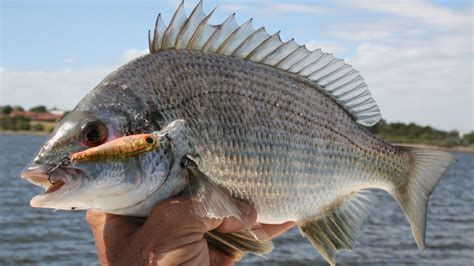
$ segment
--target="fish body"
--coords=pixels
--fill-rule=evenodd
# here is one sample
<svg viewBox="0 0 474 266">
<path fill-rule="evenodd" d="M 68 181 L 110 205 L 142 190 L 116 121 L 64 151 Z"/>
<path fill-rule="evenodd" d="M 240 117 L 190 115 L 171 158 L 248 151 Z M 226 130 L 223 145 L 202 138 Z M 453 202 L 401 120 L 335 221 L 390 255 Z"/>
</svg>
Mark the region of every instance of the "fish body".
<svg viewBox="0 0 474 266">
<path fill-rule="evenodd" d="M 203 214 L 212 217 L 240 216 L 237 210 L 231 207 L 226 195 L 252 204 L 257 211 L 257 222 L 275 224 L 296 220 L 301 230 L 325 259 L 332 263 L 336 254 L 344 249 L 350 249 L 355 240 L 355 231 L 367 214 L 371 200 L 367 189 L 382 189 L 394 196 L 409 220 L 417 244 L 423 250 L 427 200 L 441 176 L 452 161 L 452 156 L 444 152 L 394 146 L 371 134 L 362 125 L 374 125 L 381 116 L 360 75 L 344 62 L 320 51 L 310 52 L 291 41 L 285 43 L 262 30 L 251 31 L 247 23 L 238 26 L 232 17 L 219 26 L 209 26 L 200 3 L 189 17 L 184 16 L 183 6 L 179 8 L 168 27 L 158 18 L 150 46 L 151 53 L 132 61 L 110 74 L 89 93 L 57 128 L 43 146 L 22 176 L 39 185 L 49 186 L 41 175 L 45 167 L 50 167 L 66 156 L 87 154 L 88 149 L 116 142 L 124 136 L 163 131 L 177 121 L 185 121 L 185 128 L 157 146 L 128 156 L 116 156 L 109 160 L 99 152 L 94 162 L 75 161 L 70 167 L 59 167 L 57 173 L 62 179 L 63 187 L 36 197 L 32 200 L 32 206 L 65 209 L 98 209 L 111 213 L 135 216 L 147 216 L 155 204 L 191 188 L 190 194 L 203 198 Z M 188 156 L 194 162 L 190 168 L 183 167 L 182 159 Z"/>
<path fill-rule="evenodd" d="M 166 125 L 177 119 L 185 120 L 196 153 L 200 155 L 199 166 L 213 181 L 229 190 L 234 197 L 255 204 L 260 222 L 266 223 L 279 223 L 290 220 L 298 221 L 319 212 L 342 195 L 349 195 L 357 188 L 389 188 L 395 179 L 402 179 L 410 170 L 412 157 L 410 153 L 381 140 L 358 125 L 346 111 L 312 85 L 294 75 L 236 58 L 223 58 L 217 55 L 195 51 L 170 51 L 151 55 L 138 59 L 135 65 L 145 74 L 138 79 L 148 84 L 155 84 L 154 88 L 139 87 L 133 91 L 136 98 L 148 98 L 148 104 L 139 108 L 151 112 L 158 112 L 164 119 L 159 123 Z M 128 77 L 117 83 L 132 87 L 134 80 Z M 151 109 L 155 106 L 160 106 L 159 110 Z M 121 77 L 123 73 L 117 72 L 117 77 Z M 124 72 L 133 71 L 125 67 Z"/>
</svg>

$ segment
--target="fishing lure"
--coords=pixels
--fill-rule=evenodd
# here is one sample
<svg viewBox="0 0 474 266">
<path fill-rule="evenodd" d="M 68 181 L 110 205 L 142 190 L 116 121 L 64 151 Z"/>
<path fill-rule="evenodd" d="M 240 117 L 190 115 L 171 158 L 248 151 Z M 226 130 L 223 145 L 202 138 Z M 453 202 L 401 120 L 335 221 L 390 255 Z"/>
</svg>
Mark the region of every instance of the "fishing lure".
<svg viewBox="0 0 474 266">
<path fill-rule="evenodd" d="M 72 154 L 71 159 L 72 162 L 89 162 L 104 161 L 126 159 L 154 149 L 158 143 L 157 135 L 151 134 L 139 134 L 137 135 L 132 135 L 126 136 L 112 140 L 96 147 L 90 148 L 86 150 Z"/>
</svg>

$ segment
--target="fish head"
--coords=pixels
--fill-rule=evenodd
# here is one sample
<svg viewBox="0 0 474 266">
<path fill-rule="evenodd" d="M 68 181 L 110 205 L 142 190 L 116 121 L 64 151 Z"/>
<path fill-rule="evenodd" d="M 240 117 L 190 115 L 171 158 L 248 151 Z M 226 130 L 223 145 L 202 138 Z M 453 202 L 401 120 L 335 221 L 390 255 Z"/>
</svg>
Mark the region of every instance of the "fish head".
<svg viewBox="0 0 474 266">
<path fill-rule="evenodd" d="M 86 97 L 75 109 L 64 118 L 56 128 L 21 174 L 23 178 L 34 184 L 44 188 L 45 192 L 34 197 L 30 203 L 32 207 L 63 209 L 97 209 L 114 213 L 138 212 L 129 208 L 142 208 L 149 196 L 153 194 L 166 179 L 170 170 L 170 164 L 172 160 L 170 146 L 162 145 L 154 150 L 135 157 L 115 161 L 71 162 L 63 158 L 71 158 L 72 154 L 94 147 L 122 136 L 128 135 L 130 131 L 137 130 L 147 131 L 156 129 L 146 123 L 144 118 L 137 117 L 136 112 L 106 97 L 108 100 Z M 164 198 L 174 191 L 167 183 L 163 189 L 169 189 L 167 193 L 162 193 Z"/>
</svg>

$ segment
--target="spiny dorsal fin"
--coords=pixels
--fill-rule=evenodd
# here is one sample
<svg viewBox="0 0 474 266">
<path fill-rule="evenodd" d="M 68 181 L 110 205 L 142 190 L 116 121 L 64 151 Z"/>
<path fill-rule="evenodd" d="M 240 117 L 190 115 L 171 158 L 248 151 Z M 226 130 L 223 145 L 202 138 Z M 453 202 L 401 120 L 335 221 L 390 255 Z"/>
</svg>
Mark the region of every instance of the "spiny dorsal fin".
<svg viewBox="0 0 474 266">
<path fill-rule="evenodd" d="M 371 126 L 377 123 L 381 117 L 379 108 L 370 93 L 363 79 L 351 65 L 347 64 L 341 59 L 334 58 L 331 54 L 325 53 L 320 50 L 310 51 L 304 46 L 298 45 L 293 39 L 287 42 L 281 40 L 279 33 L 269 35 L 264 27 L 254 30 L 251 19 L 240 26 L 235 19 L 234 13 L 220 25 L 210 25 L 208 21 L 214 10 L 208 15 L 204 14 L 202 1 L 196 6 L 189 17 L 184 13 L 184 0 L 178 8 L 168 27 L 164 24 L 159 14 L 153 33 L 149 32 L 149 47 L 151 53 L 172 49 L 185 49 L 211 52 L 236 57 L 277 68 L 310 80 L 318 85 L 325 93 L 336 101 L 343 107 L 362 125 Z"/>
<path fill-rule="evenodd" d="M 366 218 L 372 206 L 373 196 L 370 191 L 362 191 L 350 196 L 335 208 L 330 210 L 313 220 L 302 221 L 298 225 L 302 234 L 308 238 L 313 245 L 328 263 L 335 265 L 334 257 L 343 250 L 351 250 L 356 238 L 358 228 Z"/>
</svg>

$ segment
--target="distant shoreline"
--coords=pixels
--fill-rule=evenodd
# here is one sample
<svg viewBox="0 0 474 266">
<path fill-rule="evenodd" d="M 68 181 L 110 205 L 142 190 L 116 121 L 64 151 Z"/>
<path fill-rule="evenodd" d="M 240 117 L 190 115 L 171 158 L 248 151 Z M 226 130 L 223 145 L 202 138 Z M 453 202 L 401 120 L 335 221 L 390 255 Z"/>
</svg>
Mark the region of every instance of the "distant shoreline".
<svg viewBox="0 0 474 266">
<path fill-rule="evenodd" d="M 433 149 L 437 150 L 461 152 L 474 153 L 474 146 L 459 146 L 447 147 L 439 145 L 431 144 L 409 143 L 390 143 L 394 145 L 407 146 L 416 147 L 428 149 Z M 0 130 L 0 135 L 21 135 L 30 136 L 28 135 L 45 136 L 51 134 L 51 132 L 41 131 L 6 131 Z"/>
<path fill-rule="evenodd" d="M 455 152 L 461 152 L 474 153 L 474 146 L 459 146 L 447 147 L 438 145 L 430 144 L 409 143 L 393 143 L 391 144 L 402 146 L 418 147 L 419 148 L 429 149 L 440 150 L 450 152 L 454 151 Z"/>
</svg>

